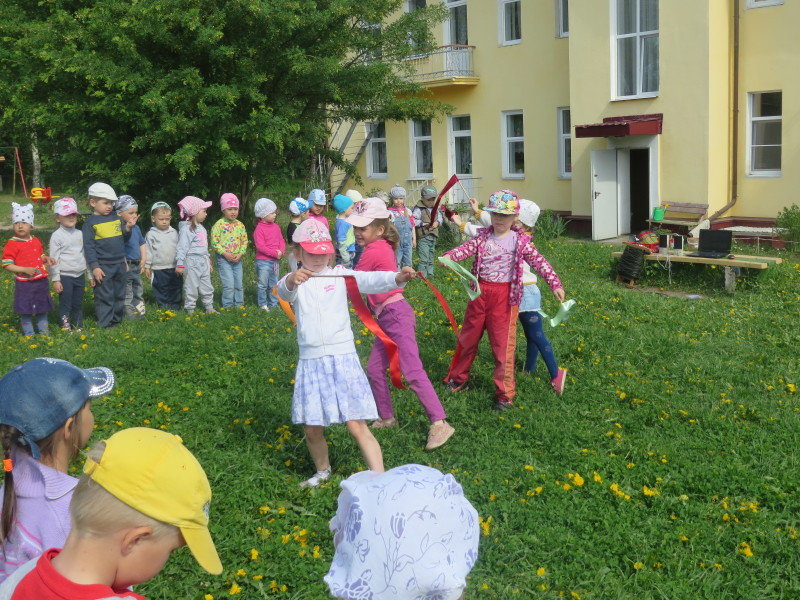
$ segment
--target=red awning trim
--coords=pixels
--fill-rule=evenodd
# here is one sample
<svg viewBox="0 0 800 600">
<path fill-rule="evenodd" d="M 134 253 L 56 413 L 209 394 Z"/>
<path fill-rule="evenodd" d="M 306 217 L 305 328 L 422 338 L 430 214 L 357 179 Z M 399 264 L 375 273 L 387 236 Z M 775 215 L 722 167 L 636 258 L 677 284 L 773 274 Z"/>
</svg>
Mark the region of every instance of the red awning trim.
<svg viewBox="0 0 800 600">
<path fill-rule="evenodd" d="M 604 118 L 602 123 L 579 125 L 575 126 L 575 138 L 603 137 L 616 137 L 632 135 L 649 135 L 662 134 L 663 114 L 649 114 L 645 115 L 638 115 Z"/>
</svg>

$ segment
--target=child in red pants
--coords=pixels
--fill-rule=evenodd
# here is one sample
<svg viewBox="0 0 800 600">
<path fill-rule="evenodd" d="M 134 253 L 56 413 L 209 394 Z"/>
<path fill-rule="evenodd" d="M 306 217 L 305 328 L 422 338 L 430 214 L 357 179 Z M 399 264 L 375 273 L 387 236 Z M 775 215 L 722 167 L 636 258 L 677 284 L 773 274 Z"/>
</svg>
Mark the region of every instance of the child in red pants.
<svg viewBox="0 0 800 600">
<path fill-rule="evenodd" d="M 449 391 L 457 392 L 466 389 L 471 366 L 475 358 L 481 337 L 486 329 L 494 357 L 495 365 L 493 376 L 496 390 L 495 410 L 504 410 L 512 405 L 515 392 L 515 374 L 516 323 L 523 292 L 523 263 L 529 264 L 548 284 L 559 302 L 563 302 L 565 295 L 560 280 L 550 264 L 531 243 L 529 236 L 514 225 L 520 206 L 518 195 L 510 190 L 500 190 L 491 195 L 486 211 L 491 213 L 492 226 L 481 230 L 476 236 L 444 255 L 459 262 L 475 255 L 472 271 L 479 281 L 482 294 L 468 303 L 458 343 L 446 380 Z"/>
</svg>

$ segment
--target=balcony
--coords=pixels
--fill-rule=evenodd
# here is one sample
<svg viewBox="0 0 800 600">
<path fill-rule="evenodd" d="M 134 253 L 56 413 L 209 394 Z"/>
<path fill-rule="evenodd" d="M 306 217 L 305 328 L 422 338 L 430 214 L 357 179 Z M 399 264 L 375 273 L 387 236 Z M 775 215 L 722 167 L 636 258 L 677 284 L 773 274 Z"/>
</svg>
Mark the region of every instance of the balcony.
<svg viewBox="0 0 800 600">
<path fill-rule="evenodd" d="M 442 46 L 430 53 L 410 58 L 405 61 L 413 68 L 413 73 L 406 77 L 411 81 L 416 82 L 426 87 L 431 87 L 467 85 L 472 86 L 477 85 L 480 79 L 473 70 L 473 54 L 474 46 L 458 45 Z"/>
</svg>

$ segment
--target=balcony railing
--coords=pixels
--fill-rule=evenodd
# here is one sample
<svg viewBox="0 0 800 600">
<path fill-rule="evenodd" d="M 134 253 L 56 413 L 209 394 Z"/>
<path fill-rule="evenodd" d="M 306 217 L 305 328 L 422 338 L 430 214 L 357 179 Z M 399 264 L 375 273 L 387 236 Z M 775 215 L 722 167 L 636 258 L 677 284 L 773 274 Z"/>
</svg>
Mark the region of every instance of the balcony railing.
<svg viewBox="0 0 800 600">
<path fill-rule="evenodd" d="M 412 81 L 417 82 L 427 87 L 433 87 L 451 85 L 476 85 L 480 80 L 473 68 L 473 54 L 474 46 L 458 45 L 440 46 L 437 50 L 426 54 L 410 58 L 405 61 L 412 66 L 414 72 L 407 77 Z"/>
</svg>

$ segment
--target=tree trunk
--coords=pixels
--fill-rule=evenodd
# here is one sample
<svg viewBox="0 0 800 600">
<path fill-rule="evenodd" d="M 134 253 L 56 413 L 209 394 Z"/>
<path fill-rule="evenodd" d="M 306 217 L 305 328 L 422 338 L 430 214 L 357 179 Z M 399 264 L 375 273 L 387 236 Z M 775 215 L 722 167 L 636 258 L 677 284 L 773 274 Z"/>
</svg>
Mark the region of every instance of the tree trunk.
<svg viewBox="0 0 800 600">
<path fill-rule="evenodd" d="M 38 147 L 38 139 L 36 133 L 32 129 L 30 142 L 33 168 L 32 173 L 32 187 L 43 187 L 41 175 L 41 162 Z"/>
</svg>

